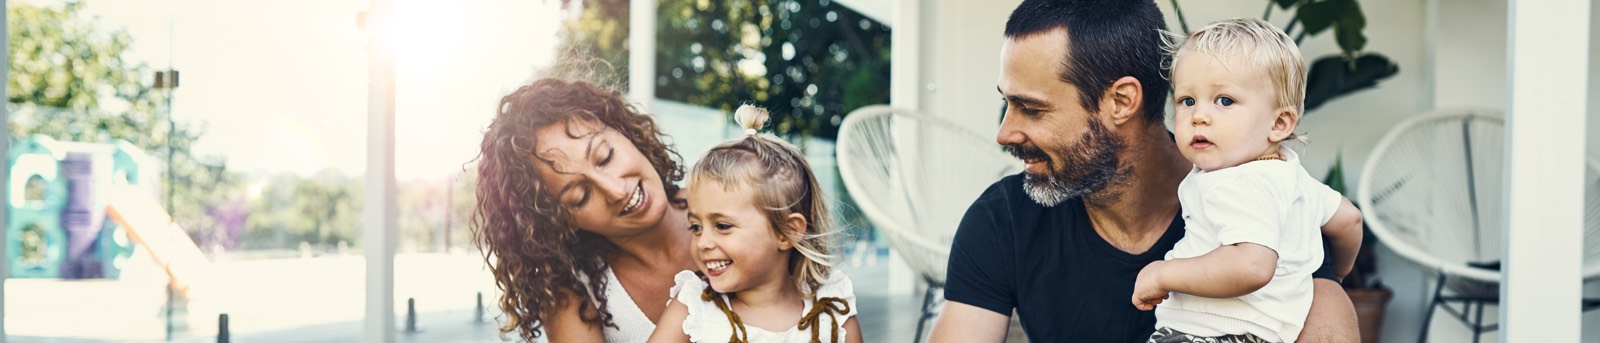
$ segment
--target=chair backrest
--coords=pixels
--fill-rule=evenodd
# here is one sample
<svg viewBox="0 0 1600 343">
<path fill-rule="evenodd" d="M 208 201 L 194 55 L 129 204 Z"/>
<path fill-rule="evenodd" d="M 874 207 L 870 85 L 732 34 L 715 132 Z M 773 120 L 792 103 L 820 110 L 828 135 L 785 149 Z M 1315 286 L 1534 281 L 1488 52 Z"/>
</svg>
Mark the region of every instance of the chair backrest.
<svg viewBox="0 0 1600 343">
<path fill-rule="evenodd" d="M 938 257 L 947 255 L 951 238 L 968 205 L 987 187 L 1000 178 L 1021 171 L 1020 163 L 1006 154 L 994 142 L 947 121 L 885 106 L 867 106 L 850 113 L 841 125 L 836 146 L 842 181 L 864 215 L 900 249 L 931 249 L 935 255 L 920 259 L 933 261 L 907 261 L 921 272 L 935 274 L 937 280 L 942 280 L 944 260 Z"/>
<path fill-rule="evenodd" d="M 1504 122 L 1498 111 L 1477 109 L 1443 111 L 1410 119 L 1396 126 L 1385 135 L 1365 163 L 1356 189 L 1357 203 L 1362 209 L 1365 220 L 1378 240 L 1405 258 L 1451 275 L 1492 282 L 1499 280 L 1499 271 L 1467 265 L 1474 262 L 1485 263 L 1499 261 L 1502 255 L 1502 221 L 1504 213 Z M 1600 168 L 1600 162 L 1586 157 L 1585 190 L 1585 234 L 1584 273 L 1586 281 L 1600 273 L 1600 248 L 1593 248 L 1600 239 Z"/>
</svg>

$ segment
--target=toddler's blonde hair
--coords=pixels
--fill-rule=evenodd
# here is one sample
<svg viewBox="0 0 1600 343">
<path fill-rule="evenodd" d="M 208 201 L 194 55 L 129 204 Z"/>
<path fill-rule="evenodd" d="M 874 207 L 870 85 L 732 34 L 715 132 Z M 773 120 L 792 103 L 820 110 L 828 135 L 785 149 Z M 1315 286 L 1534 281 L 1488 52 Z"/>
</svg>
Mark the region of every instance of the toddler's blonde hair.
<svg viewBox="0 0 1600 343">
<path fill-rule="evenodd" d="M 1278 98 L 1278 106 L 1293 107 L 1296 116 L 1303 115 L 1307 72 L 1307 67 L 1295 42 L 1285 33 L 1268 22 L 1254 18 L 1236 18 L 1211 23 L 1191 33 L 1180 42 L 1167 41 L 1167 47 L 1174 62 L 1190 51 L 1202 52 L 1217 57 L 1233 57 L 1248 63 L 1248 67 L 1263 68 Z"/>
</svg>

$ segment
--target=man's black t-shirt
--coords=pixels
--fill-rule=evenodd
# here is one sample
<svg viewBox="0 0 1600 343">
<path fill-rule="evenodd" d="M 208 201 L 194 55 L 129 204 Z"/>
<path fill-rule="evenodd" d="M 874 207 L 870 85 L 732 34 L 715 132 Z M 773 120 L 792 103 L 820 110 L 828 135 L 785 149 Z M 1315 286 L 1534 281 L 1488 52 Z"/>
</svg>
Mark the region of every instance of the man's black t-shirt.
<svg viewBox="0 0 1600 343">
<path fill-rule="evenodd" d="M 1144 342 L 1155 329 L 1154 311 L 1140 311 L 1131 304 L 1133 285 L 1140 270 L 1150 262 L 1161 260 L 1184 234 L 1181 213 L 1151 215 L 1171 216 L 1173 220 L 1164 234 L 1149 250 L 1140 254 L 1130 254 L 1114 247 L 1093 230 L 1083 203 L 1077 197 L 1047 209 L 1024 194 L 1022 174 L 1007 177 L 992 185 L 973 203 L 963 218 L 954 239 L 949 260 L 945 299 L 1009 315 L 1015 309 L 1030 340 L 1036 342 Z M 1331 264 L 1326 262 L 1316 277 L 1331 278 Z"/>
</svg>

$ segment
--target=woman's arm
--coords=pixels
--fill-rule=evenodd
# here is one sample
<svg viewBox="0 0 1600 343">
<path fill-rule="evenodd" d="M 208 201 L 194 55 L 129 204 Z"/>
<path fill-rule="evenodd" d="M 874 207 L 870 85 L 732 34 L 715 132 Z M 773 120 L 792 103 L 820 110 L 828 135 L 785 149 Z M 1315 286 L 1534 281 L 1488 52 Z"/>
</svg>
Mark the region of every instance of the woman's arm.
<svg viewBox="0 0 1600 343">
<path fill-rule="evenodd" d="M 689 342 L 687 334 L 683 330 L 683 323 L 687 316 L 688 312 L 687 307 L 680 302 L 672 301 L 668 306 L 657 323 L 656 328 L 649 339 L 650 343 L 685 343 Z"/>
<path fill-rule="evenodd" d="M 569 299 L 554 315 L 544 320 L 544 328 L 549 342 L 583 342 L 604 343 L 604 338 L 601 324 L 583 320 L 580 313 L 580 309 L 588 311 L 598 311 L 591 303 L 582 301 L 570 300 L 578 298 L 566 291 L 564 299 Z"/>
</svg>

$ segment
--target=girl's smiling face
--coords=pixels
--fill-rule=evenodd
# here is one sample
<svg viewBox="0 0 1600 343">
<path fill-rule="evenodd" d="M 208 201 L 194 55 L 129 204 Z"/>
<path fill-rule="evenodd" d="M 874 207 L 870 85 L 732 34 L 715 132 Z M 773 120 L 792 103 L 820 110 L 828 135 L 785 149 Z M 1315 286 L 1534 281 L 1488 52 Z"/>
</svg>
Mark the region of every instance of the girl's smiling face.
<svg viewBox="0 0 1600 343">
<path fill-rule="evenodd" d="M 687 190 L 690 230 L 693 236 L 693 256 L 702 272 L 707 276 L 713 289 L 721 293 L 731 293 L 786 281 L 789 274 L 789 262 L 793 246 L 789 239 L 779 235 L 762 209 L 756 207 L 754 188 L 744 185 L 730 185 L 712 180 L 701 180 Z M 798 218 L 799 214 L 792 214 L 790 218 Z M 802 230 L 804 220 L 800 219 Z"/>
</svg>

